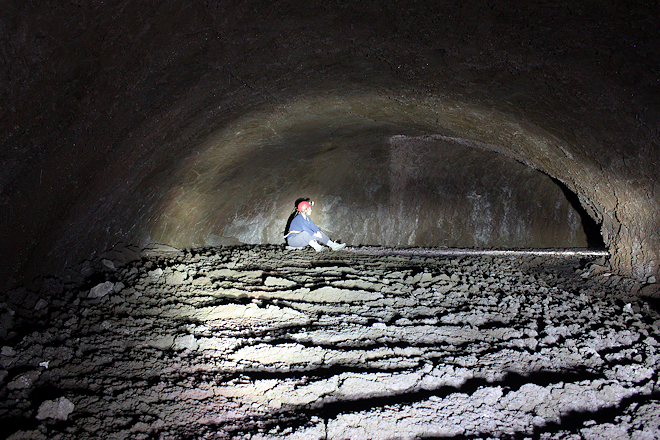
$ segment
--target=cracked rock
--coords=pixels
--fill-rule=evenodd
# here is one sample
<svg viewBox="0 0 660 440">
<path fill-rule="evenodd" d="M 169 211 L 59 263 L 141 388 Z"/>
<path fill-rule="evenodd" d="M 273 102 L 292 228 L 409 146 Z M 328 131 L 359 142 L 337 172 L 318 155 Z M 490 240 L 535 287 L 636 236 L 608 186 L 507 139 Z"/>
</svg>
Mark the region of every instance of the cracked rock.
<svg viewBox="0 0 660 440">
<path fill-rule="evenodd" d="M 57 400 L 48 400 L 43 402 L 39 407 L 36 418 L 40 420 L 48 419 L 67 420 L 69 416 L 73 411 L 75 407 L 73 403 L 69 401 L 66 397 L 61 397 Z"/>
<path fill-rule="evenodd" d="M 1 435 L 12 438 L 36 437 L 43 432 L 60 439 L 133 438 L 244 438 L 275 439 L 329 438 L 409 439 L 450 436 L 481 438 L 537 437 L 567 440 L 578 438 L 658 438 L 660 336 L 659 313 L 642 300 L 618 299 L 620 287 L 609 279 L 603 284 L 552 259 L 536 258 L 534 264 L 522 268 L 516 258 L 422 258 L 415 256 L 364 255 L 350 252 L 320 254 L 286 250 L 277 246 L 241 246 L 197 251 L 182 251 L 156 247 L 111 274 L 101 267 L 94 276 L 99 297 L 112 295 L 108 301 L 86 299 L 91 291 L 75 287 L 49 302 L 47 314 L 25 321 L 18 318 L 0 354 L 0 414 L 5 419 L 38 424 L 38 431 L 18 431 L 5 424 Z M 55 390 L 67 396 L 41 403 L 35 420 L 35 397 Z M 107 282 L 97 283 L 101 276 L 113 276 Z"/>
</svg>

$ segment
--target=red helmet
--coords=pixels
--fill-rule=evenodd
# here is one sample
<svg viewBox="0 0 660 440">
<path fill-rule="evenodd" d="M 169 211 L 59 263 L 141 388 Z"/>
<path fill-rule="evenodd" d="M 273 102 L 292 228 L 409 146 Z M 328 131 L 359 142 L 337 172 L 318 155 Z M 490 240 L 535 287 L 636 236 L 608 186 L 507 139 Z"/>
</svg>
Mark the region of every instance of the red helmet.
<svg viewBox="0 0 660 440">
<path fill-rule="evenodd" d="M 303 211 L 311 207 L 313 205 L 308 201 L 301 201 L 298 205 L 297 207 L 298 211 Z"/>
</svg>

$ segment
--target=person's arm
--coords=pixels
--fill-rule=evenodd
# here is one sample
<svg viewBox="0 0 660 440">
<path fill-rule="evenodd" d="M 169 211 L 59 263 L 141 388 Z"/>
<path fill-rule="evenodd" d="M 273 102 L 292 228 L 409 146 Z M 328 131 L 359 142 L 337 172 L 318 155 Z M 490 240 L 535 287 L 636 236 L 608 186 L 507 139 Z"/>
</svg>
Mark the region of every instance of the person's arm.
<svg viewBox="0 0 660 440">
<path fill-rule="evenodd" d="M 322 237 L 320 230 L 316 224 L 309 217 L 308 228 L 308 232 L 313 236 L 320 238 Z"/>
<path fill-rule="evenodd" d="M 296 233 L 299 233 L 303 231 L 303 226 L 300 222 L 301 218 L 300 214 L 299 214 L 295 216 L 291 222 L 289 227 L 289 231 Z"/>
<path fill-rule="evenodd" d="M 290 231 L 294 231 L 301 232 L 305 231 L 312 235 L 318 231 L 318 226 L 317 228 L 310 218 L 308 222 L 300 213 L 292 221 L 290 227 Z"/>
<path fill-rule="evenodd" d="M 319 231 L 319 229 L 310 218 L 306 219 L 302 214 L 298 214 L 293 220 L 290 227 L 290 230 L 301 231 L 299 232 L 305 231 L 312 235 L 313 235 Z"/>
</svg>

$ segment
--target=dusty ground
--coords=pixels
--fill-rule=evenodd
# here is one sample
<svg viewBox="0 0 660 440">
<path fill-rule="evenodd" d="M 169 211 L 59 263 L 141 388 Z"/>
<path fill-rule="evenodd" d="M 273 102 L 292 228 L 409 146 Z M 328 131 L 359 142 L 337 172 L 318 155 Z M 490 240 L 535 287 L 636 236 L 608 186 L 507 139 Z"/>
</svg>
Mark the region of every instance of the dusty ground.
<svg viewBox="0 0 660 440">
<path fill-rule="evenodd" d="M 600 260 L 503 257 L 435 257 L 408 255 L 368 255 L 352 252 L 287 251 L 278 246 L 246 246 L 187 251 L 158 247 L 142 252 L 129 248 L 106 254 L 106 259 L 88 263 L 65 279 L 51 279 L 49 290 L 36 295 L 26 290 L 9 291 L 2 306 L 2 338 L 0 405 L 1 435 L 12 439 L 148 439 L 292 438 L 301 439 L 525 438 L 560 439 L 660 439 L 660 317 L 649 303 L 622 296 L 621 283 L 604 271 Z"/>
</svg>

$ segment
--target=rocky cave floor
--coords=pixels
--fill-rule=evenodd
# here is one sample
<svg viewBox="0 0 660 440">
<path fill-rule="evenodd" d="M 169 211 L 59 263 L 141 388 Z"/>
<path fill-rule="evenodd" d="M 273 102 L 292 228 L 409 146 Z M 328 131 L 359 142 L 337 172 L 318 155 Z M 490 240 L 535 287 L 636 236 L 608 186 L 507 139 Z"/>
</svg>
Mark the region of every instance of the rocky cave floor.
<svg viewBox="0 0 660 440">
<path fill-rule="evenodd" d="M 624 295 L 623 281 L 605 271 L 603 259 L 458 257 L 440 258 L 410 255 L 369 255 L 347 250 L 336 252 L 290 251 L 281 246 L 245 246 L 180 251 L 160 245 L 141 251 L 128 247 L 113 250 L 62 278 L 46 279 L 40 294 L 21 288 L 8 292 L 1 305 L 3 347 L 0 357 L 0 436 L 12 439 L 275 439 L 411 439 L 429 438 L 660 439 L 660 320 L 655 303 Z"/>
</svg>

